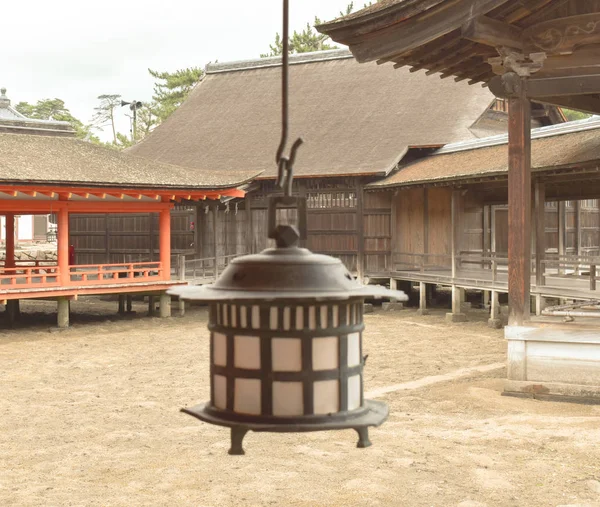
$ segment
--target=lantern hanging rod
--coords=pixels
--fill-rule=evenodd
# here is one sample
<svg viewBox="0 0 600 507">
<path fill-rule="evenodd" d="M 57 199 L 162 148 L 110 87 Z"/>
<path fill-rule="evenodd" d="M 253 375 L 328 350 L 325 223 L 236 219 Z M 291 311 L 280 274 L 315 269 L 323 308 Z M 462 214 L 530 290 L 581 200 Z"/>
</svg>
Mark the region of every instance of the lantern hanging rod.
<svg viewBox="0 0 600 507">
<path fill-rule="evenodd" d="M 298 138 L 293 144 L 289 156 L 285 156 L 284 153 L 288 141 L 289 127 L 289 0 L 283 0 L 283 36 L 282 59 L 282 130 L 281 139 L 276 156 L 276 161 L 278 165 L 278 175 L 277 184 L 279 188 L 283 189 L 284 195 L 289 197 L 292 195 L 293 167 L 298 149 L 303 142 L 302 138 Z"/>
</svg>

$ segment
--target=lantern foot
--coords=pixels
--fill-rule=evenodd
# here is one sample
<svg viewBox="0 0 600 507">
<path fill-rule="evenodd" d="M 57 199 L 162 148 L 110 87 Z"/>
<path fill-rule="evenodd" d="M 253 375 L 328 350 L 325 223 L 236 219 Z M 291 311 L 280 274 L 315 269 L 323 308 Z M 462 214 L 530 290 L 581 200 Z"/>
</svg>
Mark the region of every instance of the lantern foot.
<svg viewBox="0 0 600 507">
<path fill-rule="evenodd" d="M 231 427 L 231 447 L 228 452 L 229 455 L 245 455 L 245 451 L 243 449 L 243 440 L 249 429 L 238 427 Z"/>
<path fill-rule="evenodd" d="M 357 445 L 358 448 L 365 448 L 369 447 L 373 444 L 372 443 L 369 438 L 368 433 L 368 427 L 364 427 L 360 428 L 355 428 L 356 432 L 358 433 L 359 439 Z"/>
</svg>

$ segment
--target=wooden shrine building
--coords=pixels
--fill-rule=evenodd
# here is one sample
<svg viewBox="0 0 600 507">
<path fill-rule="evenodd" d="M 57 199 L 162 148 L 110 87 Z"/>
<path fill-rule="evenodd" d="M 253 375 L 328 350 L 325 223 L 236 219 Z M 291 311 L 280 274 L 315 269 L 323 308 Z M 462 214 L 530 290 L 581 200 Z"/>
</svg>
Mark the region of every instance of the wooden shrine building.
<svg viewBox="0 0 600 507">
<path fill-rule="evenodd" d="M 237 188 L 254 174 L 231 173 L 227 174 L 198 170 L 192 179 L 183 168 L 130 155 L 75 139 L 69 126 L 60 122 L 43 122 L 21 118 L 3 118 L 0 123 L 0 212 L 6 219 L 5 259 L 0 267 L 0 301 L 5 302 L 10 318 L 18 315 L 18 303 L 20 299 L 52 298 L 58 301 L 59 325 L 68 325 L 68 301 L 82 295 L 118 294 L 122 296 L 136 294 L 161 295 L 161 313 L 166 315 L 170 310 L 166 289 L 179 282 L 172 280 L 170 241 L 171 219 L 170 214 L 175 202 L 217 199 L 223 196 L 242 197 L 245 193 Z M 119 215 L 155 212 L 159 217 L 159 259 L 151 262 L 77 264 L 70 248 L 69 233 L 71 215 L 78 214 Z M 53 214 L 57 216 L 57 261 L 15 261 L 15 215 Z"/>
<path fill-rule="evenodd" d="M 347 45 L 359 62 L 377 61 L 398 68 L 409 68 L 472 84 L 485 84 L 497 96 L 508 101 L 509 139 L 505 153 L 508 161 L 508 272 L 509 324 L 505 332 L 508 343 L 508 379 L 505 389 L 506 394 L 543 397 L 566 396 L 597 402 L 600 398 L 600 343 L 598 302 L 585 302 L 545 310 L 546 317 L 531 317 L 532 274 L 535 259 L 538 278 L 544 274 L 545 230 L 542 204 L 552 191 L 567 192 L 566 186 L 593 192 L 596 181 L 593 170 L 578 181 L 572 180 L 574 173 L 538 177 L 535 171 L 532 185 L 532 165 L 541 162 L 542 167 L 559 165 L 562 160 L 570 168 L 583 173 L 594 167 L 598 143 L 595 133 L 572 134 L 576 143 L 581 143 L 581 154 L 592 160 L 570 160 L 571 147 L 557 138 L 554 144 L 535 140 L 532 154 L 531 125 L 532 101 L 562 106 L 596 114 L 600 113 L 600 72 L 598 46 L 600 42 L 600 0 L 533 0 L 526 2 L 515 0 L 391 0 L 370 6 L 359 12 L 318 27 L 334 40 Z M 532 202 L 536 203 L 537 227 L 532 228 Z M 484 150 L 474 150 L 464 158 L 477 158 Z M 537 257 L 532 257 L 532 236 L 535 236 Z M 453 198 L 453 215 L 457 215 L 459 202 Z M 539 150 L 547 149 L 536 162 L 536 143 Z M 459 301 L 459 288 L 455 287 L 454 301 Z M 590 274 L 595 270 L 594 262 L 589 262 Z M 565 314 L 570 322 L 561 322 Z"/>
<path fill-rule="evenodd" d="M 308 249 L 342 258 L 350 270 L 362 276 L 367 256 L 389 246 L 389 239 L 379 234 L 378 194 L 362 193 L 365 186 L 394 172 L 399 166 L 449 143 L 507 132 L 507 116 L 504 100 L 497 101 L 487 89 L 470 87 L 466 82 L 440 81 L 403 69 L 396 71 L 390 66 L 359 65 L 347 50 L 336 50 L 290 56 L 291 136 L 302 135 L 305 141 L 295 167 L 294 191 L 308 197 Z M 209 65 L 205 76 L 182 106 L 166 121 L 129 152 L 140 156 L 188 168 L 192 177 L 197 170 L 209 169 L 227 174 L 242 167 L 251 171 L 264 171 L 249 189 L 245 200 L 200 205 L 196 221 L 198 228 L 197 257 L 210 261 L 262 250 L 266 245 L 266 219 L 267 197 L 276 193 L 274 155 L 280 136 L 280 57 Z M 538 105 L 531 124 L 537 127 L 563 122 L 564 118 L 557 108 Z"/>
</svg>

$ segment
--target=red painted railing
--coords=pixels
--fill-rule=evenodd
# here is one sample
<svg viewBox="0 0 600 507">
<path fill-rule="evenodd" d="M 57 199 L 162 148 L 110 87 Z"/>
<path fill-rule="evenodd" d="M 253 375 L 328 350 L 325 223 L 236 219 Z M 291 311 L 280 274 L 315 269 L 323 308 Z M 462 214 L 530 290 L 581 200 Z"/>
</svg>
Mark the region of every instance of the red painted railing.
<svg viewBox="0 0 600 507">
<path fill-rule="evenodd" d="M 39 287 L 59 285 L 59 270 L 57 265 L 34 265 L 32 266 L 23 266 L 11 268 L 4 267 L 0 268 L 0 290 L 3 288 L 22 288 L 28 286 L 34 286 Z"/>
<path fill-rule="evenodd" d="M 139 282 L 163 280 L 163 270 L 160 262 L 140 262 L 136 263 L 87 265 L 75 265 L 69 267 L 67 287 L 75 287 L 85 285 L 129 284 Z M 30 287 L 40 288 L 62 286 L 59 267 L 55 265 L 46 265 L 47 261 L 16 261 L 17 266 L 9 268 L 0 266 L 0 290 L 19 289 Z"/>
<path fill-rule="evenodd" d="M 157 280 L 163 278 L 163 270 L 160 262 L 140 262 L 136 263 L 113 264 L 91 265 L 79 265 L 71 266 L 69 270 L 70 285 L 101 284 L 112 284 L 138 282 L 142 282 L 148 280 Z"/>
</svg>

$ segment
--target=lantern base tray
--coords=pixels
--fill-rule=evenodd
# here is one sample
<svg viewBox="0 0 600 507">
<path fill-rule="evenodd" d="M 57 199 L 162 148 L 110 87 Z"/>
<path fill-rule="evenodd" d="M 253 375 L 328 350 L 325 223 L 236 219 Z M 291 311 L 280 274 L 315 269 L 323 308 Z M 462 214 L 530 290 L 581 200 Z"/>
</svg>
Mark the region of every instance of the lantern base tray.
<svg viewBox="0 0 600 507">
<path fill-rule="evenodd" d="M 252 422 L 244 421 L 242 415 L 238 421 L 233 417 L 221 417 L 209 403 L 204 403 L 191 408 L 182 409 L 183 412 L 207 423 L 231 428 L 231 447 L 229 451 L 229 455 L 245 455 L 242 444 L 244 438 L 248 431 L 261 432 L 308 432 L 353 429 L 358 433 L 359 438 L 357 448 L 365 448 L 372 445 L 369 439 L 368 432 L 368 427 L 378 427 L 387 419 L 389 411 L 387 405 L 383 402 L 366 400 L 364 410 L 359 414 L 353 417 L 351 413 L 336 415 L 332 415 L 330 419 L 324 421 L 321 417 L 318 421 L 303 420 L 302 417 L 286 419 L 282 418 L 280 422 L 275 423 L 269 422 Z"/>
</svg>

